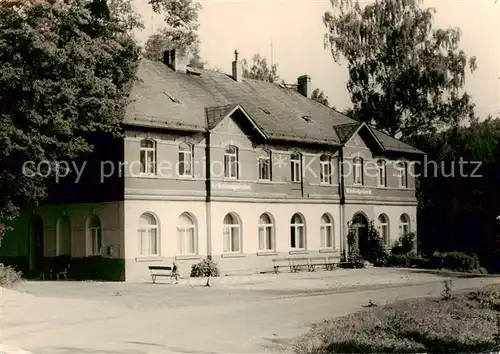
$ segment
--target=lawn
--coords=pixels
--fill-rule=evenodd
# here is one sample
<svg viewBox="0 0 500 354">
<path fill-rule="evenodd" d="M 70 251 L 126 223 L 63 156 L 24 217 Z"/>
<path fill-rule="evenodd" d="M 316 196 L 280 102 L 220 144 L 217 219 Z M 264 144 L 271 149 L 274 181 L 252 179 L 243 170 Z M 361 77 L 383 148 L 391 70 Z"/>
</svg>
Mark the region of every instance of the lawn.
<svg viewBox="0 0 500 354">
<path fill-rule="evenodd" d="M 373 304 L 367 309 L 344 317 L 340 317 L 317 324 L 296 342 L 294 347 L 295 353 L 308 354 L 345 353 L 465 353 L 490 352 L 495 346 L 495 339 L 498 332 L 496 304 L 500 303 L 500 286 L 486 288 L 480 292 L 465 293 L 453 295 L 449 292 L 444 292 L 442 297 L 401 301 L 390 305 L 380 306 Z"/>
</svg>

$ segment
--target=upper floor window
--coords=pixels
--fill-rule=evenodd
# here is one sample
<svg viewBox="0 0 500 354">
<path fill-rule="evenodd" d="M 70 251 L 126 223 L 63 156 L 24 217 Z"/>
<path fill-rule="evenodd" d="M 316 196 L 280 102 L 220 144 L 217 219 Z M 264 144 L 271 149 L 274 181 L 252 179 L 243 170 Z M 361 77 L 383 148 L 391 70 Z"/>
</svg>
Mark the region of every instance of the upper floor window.
<svg viewBox="0 0 500 354">
<path fill-rule="evenodd" d="M 259 157 L 259 180 L 270 181 L 271 179 L 271 152 L 267 150 L 264 154 Z"/>
<path fill-rule="evenodd" d="M 236 147 L 231 145 L 231 146 L 226 147 L 224 155 L 224 168 L 225 176 L 226 178 L 237 179 L 238 177 L 238 151 Z"/>
<path fill-rule="evenodd" d="M 305 249 L 306 245 L 305 244 L 305 225 L 303 217 L 299 214 L 295 213 L 292 217 L 290 227 L 290 239 L 291 245 L 290 243 L 291 248 L 296 249 Z"/>
<path fill-rule="evenodd" d="M 356 185 L 362 185 L 363 183 L 364 176 L 363 175 L 363 160 L 361 157 L 357 157 L 353 159 L 353 183 Z"/>
<path fill-rule="evenodd" d="M 139 221 L 139 225 L 137 230 L 138 234 L 139 242 L 139 254 L 142 256 L 159 256 L 159 241 L 158 224 L 155 217 L 149 213 L 145 213 L 141 215 Z"/>
<path fill-rule="evenodd" d="M 377 163 L 377 173 L 378 185 L 382 187 L 386 187 L 387 186 L 386 171 L 386 164 L 385 160 L 378 160 Z"/>
<path fill-rule="evenodd" d="M 408 166 L 407 162 L 403 161 L 400 161 L 398 164 L 398 169 L 399 187 L 402 188 L 407 188 L 408 186 Z"/>
<path fill-rule="evenodd" d="M 140 143 L 140 160 L 141 168 L 140 172 L 143 174 L 156 174 L 156 143 L 153 141 L 144 139 Z"/>
<path fill-rule="evenodd" d="M 302 175 L 301 174 L 301 155 L 298 153 L 293 153 L 291 156 L 291 161 L 290 159 L 291 167 L 291 181 L 294 182 L 301 182 Z"/>
<path fill-rule="evenodd" d="M 259 250 L 267 251 L 274 250 L 275 245 L 274 238 L 274 226 L 272 220 L 268 214 L 265 213 L 260 216 L 259 221 L 258 227 L 259 241 Z"/>
<path fill-rule="evenodd" d="M 230 214 L 226 215 L 223 221 L 223 232 L 224 248 L 224 252 L 242 252 L 242 245 L 241 230 L 240 223 L 236 215 Z"/>
<path fill-rule="evenodd" d="M 180 255 L 193 255 L 197 254 L 197 243 L 196 228 L 196 224 L 193 218 L 187 213 L 182 213 L 179 218 L 177 230 L 178 234 L 178 250 Z"/>
<path fill-rule="evenodd" d="M 323 154 L 320 158 L 320 165 L 321 169 L 320 174 L 320 180 L 322 184 L 331 184 L 332 182 L 332 167 L 331 160 L 330 156 L 324 155 Z"/>
<path fill-rule="evenodd" d="M 179 144 L 178 157 L 178 175 L 182 176 L 193 177 L 193 150 L 192 145 L 184 143 Z"/>
</svg>

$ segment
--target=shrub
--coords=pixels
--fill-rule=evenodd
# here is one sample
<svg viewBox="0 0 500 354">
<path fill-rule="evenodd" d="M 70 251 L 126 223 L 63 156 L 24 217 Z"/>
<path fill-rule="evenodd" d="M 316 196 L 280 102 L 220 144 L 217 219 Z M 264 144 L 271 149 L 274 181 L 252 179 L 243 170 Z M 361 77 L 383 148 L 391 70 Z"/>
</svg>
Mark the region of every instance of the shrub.
<svg viewBox="0 0 500 354">
<path fill-rule="evenodd" d="M 218 277 L 219 275 L 219 269 L 217 263 L 212 260 L 208 259 L 205 259 L 200 262 L 192 265 L 191 269 L 191 273 L 190 276 L 193 277 Z"/>
<path fill-rule="evenodd" d="M 387 265 L 391 267 L 396 267 L 409 268 L 411 265 L 410 259 L 408 256 L 400 254 L 391 254 L 388 258 Z"/>
<path fill-rule="evenodd" d="M 18 271 L 16 271 L 13 267 L 9 266 L 5 267 L 4 265 L 0 263 L 0 286 L 2 287 L 11 288 L 15 286 L 15 285 L 23 280 L 22 276 L 22 272 Z"/>
<path fill-rule="evenodd" d="M 457 271 L 462 271 L 467 272 L 475 270 L 480 268 L 481 266 L 478 256 L 474 254 L 470 255 L 462 252 L 450 252 L 444 254 L 443 264 L 444 268 Z"/>
<path fill-rule="evenodd" d="M 401 236 L 393 247 L 392 246 L 391 252 L 392 254 L 405 255 L 412 253 L 412 254 L 416 254 L 415 246 L 416 238 L 416 234 L 414 233 L 408 233 L 408 234 Z"/>
</svg>

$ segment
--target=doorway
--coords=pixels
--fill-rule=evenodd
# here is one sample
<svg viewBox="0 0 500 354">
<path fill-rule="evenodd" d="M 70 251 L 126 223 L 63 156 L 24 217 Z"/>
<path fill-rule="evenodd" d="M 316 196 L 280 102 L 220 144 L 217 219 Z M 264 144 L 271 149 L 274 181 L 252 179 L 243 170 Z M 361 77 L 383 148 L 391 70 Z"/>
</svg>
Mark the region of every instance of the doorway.
<svg viewBox="0 0 500 354">
<path fill-rule="evenodd" d="M 43 222 L 42 218 L 38 215 L 34 215 L 31 219 L 29 225 L 29 241 L 28 245 L 29 265 L 29 271 L 40 270 L 43 268 L 44 254 L 44 229 Z"/>
<path fill-rule="evenodd" d="M 365 259 L 369 256 L 370 250 L 370 244 L 368 238 L 368 222 L 366 217 L 360 213 L 356 213 L 353 218 L 351 226 L 356 236 L 358 248 L 360 256 Z"/>
</svg>

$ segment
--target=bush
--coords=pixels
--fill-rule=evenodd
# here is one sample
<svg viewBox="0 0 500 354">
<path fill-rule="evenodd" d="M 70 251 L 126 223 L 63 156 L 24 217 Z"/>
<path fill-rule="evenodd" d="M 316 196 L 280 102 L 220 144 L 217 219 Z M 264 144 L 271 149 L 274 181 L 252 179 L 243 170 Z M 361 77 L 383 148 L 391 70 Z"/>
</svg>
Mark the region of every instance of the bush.
<svg viewBox="0 0 500 354">
<path fill-rule="evenodd" d="M 0 286 L 2 287 L 11 288 L 15 286 L 15 285 L 23 280 L 22 276 L 22 272 L 18 271 L 16 271 L 13 267 L 9 266 L 5 267 L 4 265 L 0 263 Z"/>
<path fill-rule="evenodd" d="M 218 277 L 219 275 L 219 269 L 217 263 L 212 260 L 208 259 L 205 259 L 200 262 L 192 265 L 191 269 L 191 273 L 190 276 L 193 277 Z"/>
<path fill-rule="evenodd" d="M 391 267 L 396 267 L 409 268 L 411 265 L 410 259 L 408 256 L 400 254 L 391 254 L 388 258 L 387 265 Z"/>
<path fill-rule="evenodd" d="M 406 255 L 411 253 L 414 254 L 416 253 L 415 249 L 416 235 L 415 233 L 410 233 L 405 235 L 401 236 L 394 246 L 393 246 L 391 250 L 391 254 Z"/>
<path fill-rule="evenodd" d="M 468 272 L 476 270 L 480 268 L 481 266 L 479 258 L 476 254 L 469 255 L 465 253 L 461 252 L 450 252 L 444 254 L 443 263 L 443 267 L 450 270 Z"/>
</svg>

